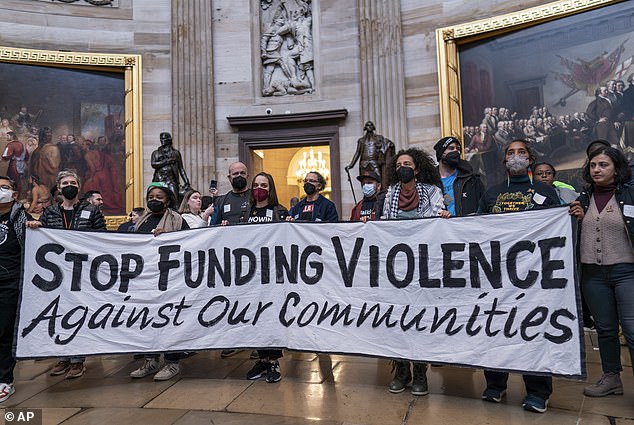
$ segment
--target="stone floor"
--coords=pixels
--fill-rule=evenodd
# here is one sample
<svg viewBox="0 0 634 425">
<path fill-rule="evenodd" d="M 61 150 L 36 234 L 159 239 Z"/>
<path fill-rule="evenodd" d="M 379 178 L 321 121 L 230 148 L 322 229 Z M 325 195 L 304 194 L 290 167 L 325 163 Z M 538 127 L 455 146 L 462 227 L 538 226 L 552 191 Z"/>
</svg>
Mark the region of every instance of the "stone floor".
<svg viewBox="0 0 634 425">
<path fill-rule="evenodd" d="M 275 384 L 267 384 L 264 380 L 248 381 L 243 377 L 254 362 L 246 351 L 228 359 L 221 359 L 218 351 L 202 352 L 182 361 L 182 373 L 176 378 L 166 382 L 154 382 L 151 377 L 135 380 L 127 376 L 139 364 L 129 355 L 90 357 L 86 363 L 87 371 L 83 377 L 73 381 L 48 376 L 47 371 L 55 364 L 53 360 L 20 362 L 16 374 L 16 392 L 0 409 L 4 420 L 4 407 L 42 408 L 43 424 L 153 424 L 301 425 L 314 424 L 334 425 L 387 424 L 479 424 L 634 425 L 634 378 L 629 356 L 623 348 L 622 357 L 627 367 L 622 376 L 626 394 L 596 399 L 583 397 L 584 382 L 556 379 L 548 412 L 541 414 L 525 412 L 520 405 L 524 395 L 521 377 L 511 375 L 508 394 L 501 404 L 486 403 L 479 399 L 485 383 L 481 371 L 467 368 L 433 367 L 428 371 L 430 394 L 425 397 L 414 397 L 407 391 L 397 395 L 389 394 L 385 388 L 390 380 L 389 361 L 359 357 L 288 352 L 280 362 L 284 380 Z M 588 346 L 588 374 L 593 381 L 600 376 L 598 353 L 590 344 L 590 337 L 586 335 Z"/>
</svg>

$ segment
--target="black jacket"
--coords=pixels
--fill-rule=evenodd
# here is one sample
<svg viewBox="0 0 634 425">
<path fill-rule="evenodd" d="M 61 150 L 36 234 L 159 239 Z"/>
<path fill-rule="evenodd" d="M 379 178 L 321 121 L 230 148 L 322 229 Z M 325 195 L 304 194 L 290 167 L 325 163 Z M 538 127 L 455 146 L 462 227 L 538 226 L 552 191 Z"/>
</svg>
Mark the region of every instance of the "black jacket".
<svg viewBox="0 0 634 425">
<path fill-rule="evenodd" d="M 75 203 L 72 223 L 69 229 L 80 230 L 106 230 L 106 226 L 104 216 L 97 207 L 85 202 Z M 57 205 L 53 205 L 45 209 L 40 218 L 43 227 L 52 228 L 65 228 L 62 208 L 61 203 Z"/>
<path fill-rule="evenodd" d="M 615 197 L 624 219 L 626 231 L 628 235 L 632 247 L 634 250 L 634 216 L 626 216 L 624 212 L 625 205 L 629 205 L 631 207 L 630 214 L 634 214 L 634 187 L 629 185 L 617 185 L 615 192 Z M 581 204 L 584 210 L 584 214 L 586 213 L 590 205 L 590 201 L 592 194 L 592 188 L 590 188 L 581 192 L 579 198 L 577 199 Z"/>
<path fill-rule="evenodd" d="M 478 174 L 474 172 L 472 167 L 466 160 L 460 160 L 457 167 L 458 173 L 453 184 L 455 203 L 456 216 L 465 216 L 470 214 L 477 213 L 480 199 L 485 192 L 485 188 Z"/>
</svg>

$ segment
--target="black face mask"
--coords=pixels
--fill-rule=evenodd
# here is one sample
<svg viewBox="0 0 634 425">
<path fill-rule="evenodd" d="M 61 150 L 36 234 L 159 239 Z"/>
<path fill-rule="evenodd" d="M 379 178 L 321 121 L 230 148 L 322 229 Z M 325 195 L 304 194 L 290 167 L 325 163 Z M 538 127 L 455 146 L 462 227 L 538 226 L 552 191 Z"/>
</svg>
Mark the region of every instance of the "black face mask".
<svg viewBox="0 0 634 425">
<path fill-rule="evenodd" d="M 310 196 L 316 192 L 316 188 L 313 184 L 306 182 L 303 187 L 304 190 L 306 194 Z"/>
<path fill-rule="evenodd" d="M 232 179 L 231 183 L 233 188 L 239 191 L 243 190 L 246 187 L 247 183 L 247 179 L 243 176 L 237 176 Z"/>
<path fill-rule="evenodd" d="M 453 151 L 444 156 L 441 160 L 444 164 L 450 167 L 455 168 L 458 164 L 460 160 L 460 153 L 456 151 Z"/>
<path fill-rule="evenodd" d="M 397 170 L 397 175 L 399 179 L 402 183 L 407 183 L 414 179 L 414 172 L 413 168 L 409 167 L 403 166 Z"/>
<path fill-rule="evenodd" d="M 149 208 L 152 213 L 157 213 L 162 212 L 165 208 L 165 204 L 158 200 L 154 200 L 154 199 L 147 202 L 148 210 Z"/>
<path fill-rule="evenodd" d="M 69 186 L 65 186 L 61 191 L 62 195 L 68 200 L 76 199 L 75 198 L 79 191 L 78 187 L 70 185 Z"/>
</svg>

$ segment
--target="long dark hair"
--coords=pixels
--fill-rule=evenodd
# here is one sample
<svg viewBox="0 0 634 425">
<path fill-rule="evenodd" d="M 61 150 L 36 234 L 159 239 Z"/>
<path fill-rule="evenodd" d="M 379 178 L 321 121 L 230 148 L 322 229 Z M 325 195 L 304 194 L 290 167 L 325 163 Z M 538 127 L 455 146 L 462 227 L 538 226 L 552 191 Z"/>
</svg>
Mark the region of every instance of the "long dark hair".
<svg viewBox="0 0 634 425">
<path fill-rule="evenodd" d="M 615 165 L 615 175 L 614 179 L 616 184 L 623 184 L 628 183 L 631 179 L 632 174 L 625 156 L 621 151 L 611 147 L 602 147 L 591 152 L 584 165 L 582 174 L 587 187 L 590 187 L 594 185 L 590 172 L 590 161 L 598 155 L 603 154 L 609 157 Z"/>
<path fill-rule="evenodd" d="M 416 169 L 418 172 L 416 178 L 418 182 L 435 185 L 442 189 L 442 185 L 439 173 L 434 163 L 424 150 L 414 148 L 409 148 L 404 150 L 400 150 L 393 158 L 387 169 L 388 185 L 392 185 L 399 181 L 396 169 L 396 164 L 399 157 L 403 155 L 408 155 L 413 158 Z"/>
<path fill-rule="evenodd" d="M 277 195 L 274 181 L 273 176 L 265 172 L 260 172 L 253 177 L 251 184 L 251 188 L 253 188 L 253 184 L 255 180 L 258 176 L 263 176 L 268 180 L 269 186 L 269 193 L 267 201 L 267 206 L 277 206 L 279 203 Z M 251 191 L 249 201 L 251 208 L 255 207 L 257 202 L 254 197 L 252 189 Z"/>
</svg>

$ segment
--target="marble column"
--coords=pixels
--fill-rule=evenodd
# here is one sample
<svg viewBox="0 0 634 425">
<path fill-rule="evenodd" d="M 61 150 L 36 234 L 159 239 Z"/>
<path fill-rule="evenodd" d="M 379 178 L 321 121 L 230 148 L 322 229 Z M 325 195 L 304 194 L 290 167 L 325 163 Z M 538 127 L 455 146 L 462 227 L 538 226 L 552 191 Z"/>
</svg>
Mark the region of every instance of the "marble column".
<svg viewBox="0 0 634 425">
<path fill-rule="evenodd" d="M 400 1 L 384 0 L 359 0 L 360 34 L 361 89 L 362 93 L 362 118 L 364 122 L 369 120 L 374 122 L 377 132 L 392 140 L 398 148 L 405 147 L 409 144 L 407 140 L 407 119 L 405 105 L 405 90 L 401 16 Z"/>
<path fill-rule="evenodd" d="M 215 170 L 214 139 L 215 128 L 212 41 L 212 0 L 172 0 L 172 26 L 171 47 L 172 59 L 171 63 L 172 75 L 172 128 L 174 144 L 182 154 L 184 166 L 191 181 L 192 186 L 206 196 L 209 179 L 213 178 Z"/>
</svg>

